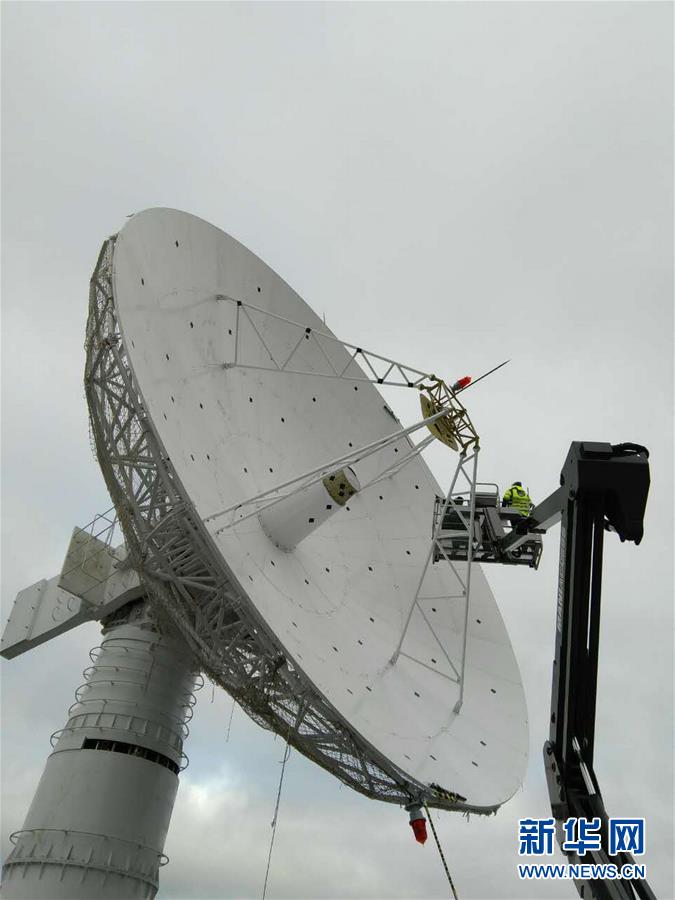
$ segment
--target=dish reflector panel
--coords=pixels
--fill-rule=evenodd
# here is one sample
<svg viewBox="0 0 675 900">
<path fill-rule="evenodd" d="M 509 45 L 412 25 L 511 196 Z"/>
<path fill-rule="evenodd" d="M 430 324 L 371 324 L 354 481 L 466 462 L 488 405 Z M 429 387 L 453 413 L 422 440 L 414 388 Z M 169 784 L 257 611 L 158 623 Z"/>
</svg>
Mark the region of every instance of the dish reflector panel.
<svg viewBox="0 0 675 900">
<path fill-rule="evenodd" d="M 338 373 L 350 366 L 350 355 L 340 344 L 307 339 L 298 346 L 297 322 L 319 332 L 330 332 L 313 311 L 277 274 L 237 241 L 196 217 L 163 208 L 135 214 L 116 237 L 112 261 L 112 290 L 125 365 L 174 489 L 179 490 L 188 512 L 195 512 L 195 538 L 217 558 L 223 579 L 233 586 L 242 608 L 269 642 L 271 659 L 285 660 L 299 687 L 323 696 L 335 727 L 352 735 L 364 755 L 363 763 L 404 774 L 412 785 L 439 785 L 452 799 L 444 805 L 490 811 L 511 797 L 520 785 L 527 760 L 528 733 L 524 695 L 517 664 L 497 605 L 480 567 L 473 566 L 464 701 L 459 714 L 452 711 L 459 694 L 456 668 L 461 655 L 465 603 L 459 579 L 445 562 L 431 566 L 396 664 L 390 663 L 406 621 L 428 553 L 434 498 L 441 490 L 420 456 L 370 488 L 368 483 L 411 450 L 406 436 L 352 466 L 354 493 L 313 528 L 299 529 L 297 503 L 284 515 L 253 516 L 218 533 L 219 521 L 203 522 L 228 507 L 392 433 L 396 425 L 375 385 L 324 376 L 329 363 Z M 322 757 L 319 737 L 309 755 L 344 778 L 335 754 Z M 294 353 L 294 368 L 317 373 L 313 376 L 265 370 Z M 332 501 L 321 484 L 305 505 Z M 366 779 L 360 790 L 399 801 Z M 182 619 L 168 599 L 165 607 L 179 625 Z M 192 646 L 207 659 L 207 650 L 192 639 Z M 238 307 L 238 299 L 261 310 Z"/>
</svg>

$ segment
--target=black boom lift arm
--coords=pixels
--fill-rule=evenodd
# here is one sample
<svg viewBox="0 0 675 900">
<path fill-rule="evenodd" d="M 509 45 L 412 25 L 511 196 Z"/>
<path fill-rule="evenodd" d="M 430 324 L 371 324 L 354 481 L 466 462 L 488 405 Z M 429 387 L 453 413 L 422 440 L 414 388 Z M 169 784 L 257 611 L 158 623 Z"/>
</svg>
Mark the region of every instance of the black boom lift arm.
<svg viewBox="0 0 675 900">
<path fill-rule="evenodd" d="M 634 861 L 629 853 L 622 851 L 610 857 L 608 839 L 608 819 L 593 766 L 603 545 L 604 531 L 616 531 L 621 541 L 640 543 L 643 535 L 643 520 L 650 480 L 647 450 L 639 445 L 573 442 L 561 473 L 561 486 L 503 540 L 504 549 L 527 533 L 540 533 L 561 521 L 561 539 L 549 739 L 544 743 L 544 760 L 552 812 L 560 845 L 563 841 L 562 823 L 569 817 L 600 818 L 602 847 L 582 854 L 566 853 L 570 862 L 598 864 L 613 863 L 618 869 Z M 579 895 L 586 900 L 656 900 L 645 879 L 613 880 L 587 879 L 575 881 Z"/>
</svg>

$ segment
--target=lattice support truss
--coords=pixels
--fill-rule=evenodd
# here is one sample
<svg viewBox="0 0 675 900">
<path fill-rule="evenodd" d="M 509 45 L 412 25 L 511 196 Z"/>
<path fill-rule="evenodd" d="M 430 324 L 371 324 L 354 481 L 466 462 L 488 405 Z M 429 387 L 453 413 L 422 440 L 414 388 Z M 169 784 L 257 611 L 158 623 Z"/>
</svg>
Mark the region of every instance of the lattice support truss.
<svg viewBox="0 0 675 900">
<path fill-rule="evenodd" d="M 85 386 L 95 449 L 135 568 L 147 589 L 149 601 L 161 626 L 176 629 L 184 636 L 205 674 L 228 691 L 254 720 L 286 738 L 296 749 L 355 789 L 371 797 L 401 804 L 422 797 L 435 807 L 485 813 L 493 810 L 473 808 L 450 790 L 417 783 L 361 739 L 284 655 L 276 640 L 245 595 L 236 587 L 207 529 L 188 500 L 148 416 L 120 334 L 112 289 L 111 272 L 115 237 L 104 243 L 91 282 L 86 342 Z"/>
<path fill-rule="evenodd" d="M 403 648 L 413 614 L 417 610 L 436 641 L 453 674 L 449 679 L 459 685 L 459 695 L 454 707 L 454 712 L 459 713 L 463 704 L 465 680 L 468 626 L 471 592 L 471 580 L 475 531 L 475 521 L 478 451 L 477 447 L 469 454 L 461 453 L 448 493 L 435 522 L 429 549 L 413 600 L 408 613 L 400 639 L 392 659 L 394 665 L 401 655 L 425 666 L 425 664 L 406 653 Z M 424 611 L 421 601 L 431 600 L 449 603 L 462 598 L 464 603 L 461 639 L 461 651 L 459 659 L 451 658 Z M 445 518 L 450 511 L 460 525 L 458 531 L 467 544 L 467 565 L 465 574 L 460 573 L 454 561 L 450 559 L 440 540 Z M 438 553 L 452 570 L 461 593 L 426 596 L 423 592 L 427 574 Z M 457 501 L 458 482 L 463 482 L 468 485 L 468 490 L 460 494 L 468 493 L 468 505 Z"/>
<path fill-rule="evenodd" d="M 416 389 L 421 392 L 422 407 L 425 417 L 430 417 L 443 408 L 447 413 L 429 428 L 435 436 L 453 449 L 460 449 L 465 452 L 477 444 L 479 439 L 468 413 L 453 389 L 434 375 L 339 339 L 329 333 L 312 328 L 238 299 L 217 293 L 214 299 L 236 305 L 234 336 L 234 359 L 223 363 L 225 369 L 234 367 L 316 377 L 323 377 Z M 276 356 L 264 338 L 260 327 L 265 319 L 272 319 L 285 323 L 295 335 L 290 352 L 281 357 Z M 242 338 L 242 330 L 245 325 L 249 342 L 252 332 L 257 340 L 249 343 L 252 350 L 263 350 L 270 361 L 264 365 L 246 358 Z M 308 343 L 318 350 L 322 364 L 321 368 L 308 368 L 302 364 L 302 349 Z M 345 364 L 337 366 L 329 348 L 336 345 L 348 351 L 349 359 Z"/>
</svg>

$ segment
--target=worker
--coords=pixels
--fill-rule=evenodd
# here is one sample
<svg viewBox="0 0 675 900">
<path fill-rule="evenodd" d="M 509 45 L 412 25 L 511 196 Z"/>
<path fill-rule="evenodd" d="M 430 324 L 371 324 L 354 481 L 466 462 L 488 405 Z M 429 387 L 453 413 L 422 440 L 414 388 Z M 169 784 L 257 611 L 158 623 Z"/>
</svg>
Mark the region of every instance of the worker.
<svg viewBox="0 0 675 900">
<path fill-rule="evenodd" d="M 521 481 L 515 481 L 507 491 L 503 494 L 502 506 L 507 507 L 512 507 L 524 516 L 528 516 L 533 505 L 530 497 L 528 493 L 523 487 Z"/>
</svg>

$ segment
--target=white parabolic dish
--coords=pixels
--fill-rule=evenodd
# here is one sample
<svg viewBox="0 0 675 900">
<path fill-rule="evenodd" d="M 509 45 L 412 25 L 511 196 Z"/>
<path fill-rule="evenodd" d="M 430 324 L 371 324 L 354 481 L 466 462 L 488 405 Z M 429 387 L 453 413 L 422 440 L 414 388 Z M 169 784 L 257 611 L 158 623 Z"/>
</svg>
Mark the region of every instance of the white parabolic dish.
<svg viewBox="0 0 675 900">
<path fill-rule="evenodd" d="M 112 260 L 112 289 L 123 349 L 153 433 L 189 506 L 197 512 L 201 539 L 217 549 L 224 573 L 300 678 L 323 695 L 340 726 L 352 731 L 377 760 L 386 759 L 418 785 L 439 785 L 462 800 L 457 806 L 491 811 L 512 796 L 521 783 L 527 760 L 528 736 L 526 706 L 518 668 L 501 615 L 481 569 L 473 566 L 464 699 L 460 713 L 452 712 L 459 690 L 451 669 L 419 610 L 415 609 L 399 660 L 391 664 L 428 552 L 434 496 L 442 492 L 420 456 L 392 476 L 359 493 L 289 552 L 278 547 L 265 533 L 256 515 L 217 534 L 217 522 L 202 521 L 223 509 L 391 433 L 398 427 L 376 387 L 367 383 L 233 366 L 238 326 L 238 361 L 264 366 L 293 352 L 299 331 L 272 316 L 253 312 L 237 326 L 237 299 L 326 333 L 331 333 L 307 304 L 271 269 L 234 239 L 193 215 L 156 208 L 133 216 L 116 238 Z M 461 596 L 453 601 L 422 600 L 423 609 L 452 659 L 460 657 L 464 606 Z M 349 363 L 349 353 L 337 342 L 323 349 L 309 340 L 299 348 L 295 366 L 307 371 L 326 372 L 325 351 L 339 371 Z M 364 486 L 410 448 L 407 438 L 352 466 Z M 432 567 L 425 596 L 459 593 L 454 575 L 443 561 Z"/>
</svg>

